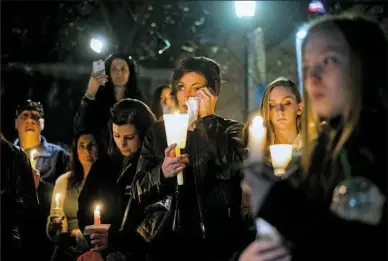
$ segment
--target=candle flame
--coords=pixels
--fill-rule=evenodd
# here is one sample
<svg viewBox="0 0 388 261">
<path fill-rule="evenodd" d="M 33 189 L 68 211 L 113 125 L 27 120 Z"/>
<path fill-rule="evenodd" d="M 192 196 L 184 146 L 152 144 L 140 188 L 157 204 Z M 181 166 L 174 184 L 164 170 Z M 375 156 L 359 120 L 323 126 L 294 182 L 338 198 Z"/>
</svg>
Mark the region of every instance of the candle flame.
<svg viewBox="0 0 388 261">
<path fill-rule="evenodd" d="M 255 116 L 252 121 L 251 125 L 252 127 L 256 127 L 263 126 L 263 118 L 260 116 Z"/>
<path fill-rule="evenodd" d="M 55 197 L 55 199 L 58 203 L 60 197 L 60 193 L 57 193 Z"/>
<path fill-rule="evenodd" d="M 181 112 L 178 111 L 174 112 L 174 114 L 181 114 L 179 113 Z"/>
<path fill-rule="evenodd" d="M 38 150 L 35 149 L 31 150 L 30 155 L 31 158 L 33 159 L 37 153 L 37 151 Z"/>
<path fill-rule="evenodd" d="M 98 204 L 95 209 L 96 211 L 100 211 L 100 206 Z"/>
</svg>

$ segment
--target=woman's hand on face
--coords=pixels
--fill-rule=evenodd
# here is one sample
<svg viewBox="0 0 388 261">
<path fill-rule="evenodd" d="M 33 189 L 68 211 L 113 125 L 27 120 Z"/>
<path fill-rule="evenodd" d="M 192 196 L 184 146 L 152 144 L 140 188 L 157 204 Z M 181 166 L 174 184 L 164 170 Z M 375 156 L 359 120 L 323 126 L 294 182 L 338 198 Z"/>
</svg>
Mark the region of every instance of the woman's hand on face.
<svg viewBox="0 0 388 261">
<path fill-rule="evenodd" d="M 91 75 L 88 85 L 87 92 L 86 92 L 89 98 L 95 98 L 95 96 L 100 86 L 105 85 L 105 84 L 108 80 L 108 76 L 101 72 L 94 74 Z"/>
<path fill-rule="evenodd" d="M 162 164 L 162 171 L 164 175 L 166 178 L 170 178 L 176 176 L 179 172 L 183 170 L 189 162 L 189 159 L 187 154 L 183 154 L 178 157 L 175 156 L 175 151 L 176 144 L 172 144 L 165 149 L 165 156 L 164 160 Z"/>
<path fill-rule="evenodd" d="M 198 116 L 201 118 L 210 115 L 214 114 L 215 110 L 216 100 L 217 102 L 217 96 L 207 87 L 203 87 L 197 91 L 196 95 L 199 99 L 199 103 Z"/>
<path fill-rule="evenodd" d="M 287 247 L 283 245 L 283 244 L 279 242 L 263 241 L 258 240 L 250 244 L 242 253 L 238 261 L 291 261 L 291 255 Z"/>
</svg>

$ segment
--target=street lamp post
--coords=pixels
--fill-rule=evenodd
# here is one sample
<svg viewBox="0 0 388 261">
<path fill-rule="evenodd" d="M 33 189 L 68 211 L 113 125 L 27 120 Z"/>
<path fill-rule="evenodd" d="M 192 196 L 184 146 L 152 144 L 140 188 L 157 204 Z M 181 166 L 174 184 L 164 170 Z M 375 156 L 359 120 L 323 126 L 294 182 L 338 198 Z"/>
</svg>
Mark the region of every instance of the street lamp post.
<svg viewBox="0 0 388 261">
<path fill-rule="evenodd" d="M 301 94 L 303 95 L 303 88 L 302 83 L 303 85 L 302 64 L 302 49 L 301 51 L 302 46 L 302 42 L 305 37 L 306 37 L 307 33 L 307 32 L 304 26 L 300 28 L 296 34 L 296 58 L 297 62 L 298 82 L 298 88 Z"/>
<path fill-rule="evenodd" d="M 244 87 L 244 95 L 243 97 L 244 103 L 243 118 L 245 122 L 248 119 L 249 107 L 249 51 L 249 26 L 246 26 L 246 29 L 244 31 Z M 246 19 L 254 16 L 256 8 L 256 1 L 235 1 L 235 10 L 236 14 L 239 18 Z"/>
</svg>

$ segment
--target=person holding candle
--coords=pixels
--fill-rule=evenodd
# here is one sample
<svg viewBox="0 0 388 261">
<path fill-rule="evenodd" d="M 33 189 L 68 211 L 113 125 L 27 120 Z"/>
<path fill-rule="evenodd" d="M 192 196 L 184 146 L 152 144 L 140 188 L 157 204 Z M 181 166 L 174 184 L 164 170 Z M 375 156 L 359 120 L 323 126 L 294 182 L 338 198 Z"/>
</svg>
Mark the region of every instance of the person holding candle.
<svg viewBox="0 0 388 261">
<path fill-rule="evenodd" d="M 251 171 L 246 172 L 248 183 L 251 191 L 261 191 L 251 198 L 255 214 L 270 223 L 287 239 L 292 243 L 291 253 L 293 260 L 381 260 L 387 260 L 386 248 L 387 244 L 387 163 L 387 107 L 388 67 L 387 63 L 388 49 L 387 39 L 377 23 L 364 18 L 345 16 L 326 16 L 312 23 L 307 29 L 307 34 L 302 43 L 304 95 L 305 106 L 302 123 L 302 138 L 304 146 L 299 172 L 305 177 L 296 185 L 287 180 L 270 179 L 270 174 Z M 337 208 L 338 198 L 343 199 L 343 210 Z M 362 194 L 353 193 L 363 189 Z M 241 260 L 252 260 L 247 257 Z M 361 184 L 354 181 L 362 180 Z M 373 212 L 372 218 L 368 212 Z"/>
<path fill-rule="evenodd" d="M 39 201 L 39 210 L 37 210 L 40 216 L 36 225 L 39 227 L 37 237 L 42 245 L 40 252 L 43 260 L 48 259 L 51 254 L 54 247 L 48 239 L 45 232 L 47 216 L 49 215 L 53 186 L 57 178 L 62 174 L 68 170 L 69 153 L 61 147 L 48 142 L 42 134 L 44 130 L 45 120 L 45 116 L 43 107 L 41 103 L 33 100 L 27 100 L 18 105 L 16 112 L 15 127 L 19 138 L 15 140 L 14 144 L 24 149 L 33 167 L 33 174 Z"/>
<path fill-rule="evenodd" d="M 79 198 L 79 209 L 77 214 L 81 231 L 85 230 L 87 225 L 91 236 L 92 250 L 99 251 L 105 250 L 104 255 L 118 248 L 115 244 L 108 245 L 108 240 L 115 240 L 115 236 L 111 236 L 119 230 L 127 205 L 133 194 L 133 181 L 135 177 L 140 151 L 145 135 L 151 124 L 156 122 L 156 118 L 147 105 L 138 100 L 128 98 L 120 101 L 113 106 L 111 110 L 110 123 L 112 135 L 111 145 L 108 158 L 100 159 L 94 164 L 90 175 Z M 99 220 L 102 225 L 110 224 L 109 231 L 106 229 L 94 229 L 90 226 L 94 224 L 99 214 Z M 99 205 L 99 209 L 95 208 Z"/>
<path fill-rule="evenodd" d="M 295 83 L 287 78 L 280 77 L 268 84 L 268 85 L 264 91 L 260 106 L 260 114 L 263 118 L 263 123 L 267 130 L 266 144 L 265 149 L 265 157 L 270 163 L 270 155 L 269 146 L 276 144 L 289 144 L 293 146 L 294 153 L 302 148 L 302 142 L 300 133 L 301 127 L 301 118 L 303 107 L 302 97 Z M 245 139 L 249 136 L 245 135 Z"/>
<path fill-rule="evenodd" d="M 183 170 L 183 185 L 178 186 L 180 191 L 179 199 L 180 203 L 174 206 L 170 221 L 163 226 L 153 242 L 148 255 L 151 260 L 226 260 L 245 246 L 243 233 L 246 229 L 243 224 L 241 212 L 242 194 L 240 183 L 242 177 L 239 166 L 242 162 L 245 153 L 242 136 L 243 124 L 215 115 L 215 108 L 221 87 L 220 67 L 212 60 L 205 57 L 193 57 L 182 61 L 180 67 L 175 69 L 172 78 L 172 93 L 180 113 L 188 113 L 188 106 L 186 102 L 191 97 L 198 97 L 198 118 L 189 126 L 186 145 L 180 156 L 176 156 L 175 151 L 176 144 L 167 146 L 165 123 L 161 122 L 154 124 L 150 129 L 144 141 L 138 168 L 140 202 L 146 206 L 155 202 L 159 199 L 174 194 L 178 184 L 176 176 Z M 177 210 L 181 213 L 180 223 L 176 218 Z M 181 227 L 173 225 L 179 223 Z"/>
<path fill-rule="evenodd" d="M 19 105 L 16 111 L 15 125 L 18 135 L 18 139 L 15 140 L 14 144 L 23 148 L 29 157 L 33 156 L 32 160 L 35 166 L 34 167 L 39 171 L 40 175 L 41 181 L 46 182 L 53 185 L 58 177 L 67 170 L 69 159 L 69 154 L 66 150 L 59 146 L 48 142 L 42 134 L 41 134 L 44 129 L 45 117 L 42 103 L 30 100 L 27 100 Z"/>
<path fill-rule="evenodd" d="M 57 243 L 57 248 L 55 252 L 55 260 L 66 260 L 66 256 L 75 258 L 89 247 L 78 226 L 77 214 L 78 208 L 78 198 L 83 188 L 85 182 L 89 174 L 93 164 L 98 158 L 103 158 L 105 150 L 99 140 L 98 136 L 87 132 L 80 132 L 74 138 L 71 150 L 71 170 L 58 178 L 55 185 L 51 205 L 50 215 L 48 219 L 47 230 L 47 234 L 50 239 Z M 70 241 L 69 237 L 73 239 L 73 243 L 65 244 L 66 239 Z"/>
</svg>

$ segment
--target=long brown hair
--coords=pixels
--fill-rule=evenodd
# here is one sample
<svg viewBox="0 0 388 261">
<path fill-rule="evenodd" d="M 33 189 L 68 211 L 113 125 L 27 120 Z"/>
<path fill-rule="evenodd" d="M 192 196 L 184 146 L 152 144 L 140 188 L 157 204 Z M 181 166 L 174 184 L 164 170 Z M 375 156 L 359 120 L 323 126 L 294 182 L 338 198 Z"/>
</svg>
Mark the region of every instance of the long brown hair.
<svg viewBox="0 0 388 261">
<path fill-rule="evenodd" d="M 387 83 L 387 42 L 383 33 L 378 24 L 374 22 L 361 17 L 355 17 L 347 15 L 340 16 L 326 16 L 313 22 L 306 31 L 308 32 L 302 43 L 302 54 L 304 57 L 304 49 L 311 36 L 314 32 L 341 34 L 347 43 L 350 51 L 350 60 L 348 73 L 345 85 L 340 87 L 346 89 L 346 94 L 349 98 L 342 112 L 343 127 L 336 143 L 327 145 L 334 148 L 330 162 L 334 163 L 337 160 L 341 150 L 354 131 L 358 123 L 361 110 L 373 110 L 386 109 L 385 102 L 383 97 L 386 93 Z M 302 139 L 304 146 L 302 160 L 302 166 L 307 173 L 311 163 L 311 155 L 315 147 L 315 142 L 310 142 L 318 136 L 320 129 L 319 117 L 313 110 L 305 88 L 305 76 L 302 71 L 303 84 L 304 106 L 302 117 Z"/>
</svg>

